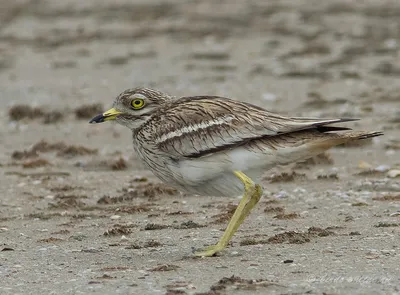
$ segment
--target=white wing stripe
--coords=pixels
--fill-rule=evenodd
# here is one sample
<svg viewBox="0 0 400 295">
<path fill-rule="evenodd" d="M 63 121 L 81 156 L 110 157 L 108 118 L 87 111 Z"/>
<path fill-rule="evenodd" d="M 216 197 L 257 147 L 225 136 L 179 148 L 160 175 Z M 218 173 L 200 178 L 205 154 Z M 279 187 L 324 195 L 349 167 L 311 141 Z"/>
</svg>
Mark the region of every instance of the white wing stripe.
<svg viewBox="0 0 400 295">
<path fill-rule="evenodd" d="M 175 138 L 178 138 L 186 134 L 193 133 L 203 129 L 206 129 L 213 126 L 222 125 L 230 122 L 234 119 L 233 118 L 232 116 L 225 116 L 218 118 L 196 124 L 191 125 L 182 127 L 181 129 L 177 129 L 172 131 L 168 133 L 163 134 L 158 138 L 155 139 L 156 144 L 161 144 L 168 140 Z"/>
</svg>

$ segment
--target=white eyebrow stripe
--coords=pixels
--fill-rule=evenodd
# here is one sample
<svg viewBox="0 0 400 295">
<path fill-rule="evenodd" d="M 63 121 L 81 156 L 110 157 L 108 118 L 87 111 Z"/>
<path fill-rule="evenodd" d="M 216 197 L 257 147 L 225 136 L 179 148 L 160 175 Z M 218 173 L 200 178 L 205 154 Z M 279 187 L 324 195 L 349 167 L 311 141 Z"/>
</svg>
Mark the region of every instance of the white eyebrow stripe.
<svg viewBox="0 0 400 295">
<path fill-rule="evenodd" d="M 169 140 L 174 138 L 178 138 L 186 134 L 187 134 L 199 131 L 199 130 L 206 129 L 213 126 L 223 125 L 223 124 L 231 122 L 234 118 L 231 116 L 224 116 L 222 117 L 203 122 L 183 127 L 184 128 L 174 130 L 168 133 L 163 134 L 155 140 L 157 144 L 161 144 Z"/>
</svg>

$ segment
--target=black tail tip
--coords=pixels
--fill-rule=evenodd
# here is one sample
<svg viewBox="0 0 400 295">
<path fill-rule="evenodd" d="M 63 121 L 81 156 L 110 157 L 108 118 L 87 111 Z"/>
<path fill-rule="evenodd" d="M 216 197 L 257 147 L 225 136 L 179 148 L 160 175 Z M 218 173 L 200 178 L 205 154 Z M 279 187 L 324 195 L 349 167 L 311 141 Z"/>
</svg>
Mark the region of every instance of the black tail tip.
<svg viewBox="0 0 400 295">
<path fill-rule="evenodd" d="M 373 132 L 367 133 L 361 136 L 360 139 L 365 139 L 379 136 L 383 136 L 385 134 L 381 131 L 375 131 L 377 132 Z"/>
</svg>

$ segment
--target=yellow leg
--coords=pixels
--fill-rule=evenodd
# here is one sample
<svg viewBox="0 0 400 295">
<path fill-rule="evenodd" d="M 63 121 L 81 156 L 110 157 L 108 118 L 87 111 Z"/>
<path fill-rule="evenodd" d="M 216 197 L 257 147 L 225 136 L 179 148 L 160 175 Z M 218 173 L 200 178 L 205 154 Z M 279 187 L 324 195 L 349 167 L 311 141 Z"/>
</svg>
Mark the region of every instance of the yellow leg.
<svg viewBox="0 0 400 295">
<path fill-rule="evenodd" d="M 244 184 L 244 194 L 227 226 L 227 227 L 223 235 L 217 244 L 209 247 L 202 251 L 194 253 L 197 256 L 203 256 L 207 257 L 212 256 L 221 251 L 226 247 L 239 227 L 241 225 L 252 209 L 258 202 L 261 197 L 262 193 L 262 189 L 260 185 L 256 184 L 248 177 L 244 173 L 240 171 L 234 171 L 235 176 Z"/>
</svg>

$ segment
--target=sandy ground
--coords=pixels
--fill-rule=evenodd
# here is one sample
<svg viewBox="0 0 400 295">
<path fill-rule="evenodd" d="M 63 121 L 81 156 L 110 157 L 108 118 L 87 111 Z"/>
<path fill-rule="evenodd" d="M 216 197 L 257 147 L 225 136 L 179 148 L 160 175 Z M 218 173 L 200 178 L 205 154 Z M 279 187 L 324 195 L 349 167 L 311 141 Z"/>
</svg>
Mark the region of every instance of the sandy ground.
<svg viewBox="0 0 400 295">
<path fill-rule="evenodd" d="M 400 1 L 313 1 L 309 0 L 275 1 L 160 1 L 5 0 L 0 2 L 0 101 L 2 106 L 0 124 L 0 294 L 400 294 L 400 179 L 397 170 L 400 164 L 400 43 Z M 213 258 L 193 258 L 192 251 L 218 241 L 238 198 L 199 197 L 181 194 L 161 183 L 145 170 L 133 153 L 130 131 L 114 124 L 89 125 L 88 118 L 100 111 L 109 108 L 115 96 L 123 90 L 137 86 L 155 87 L 175 95 L 210 94 L 228 96 L 260 105 L 270 110 L 294 116 L 357 117 L 363 120 L 348 125 L 360 130 L 384 130 L 385 136 L 353 145 L 333 149 L 322 156 L 306 162 L 266 172 L 263 183 L 265 190 L 263 199 L 223 253 Z"/>
</svg>

